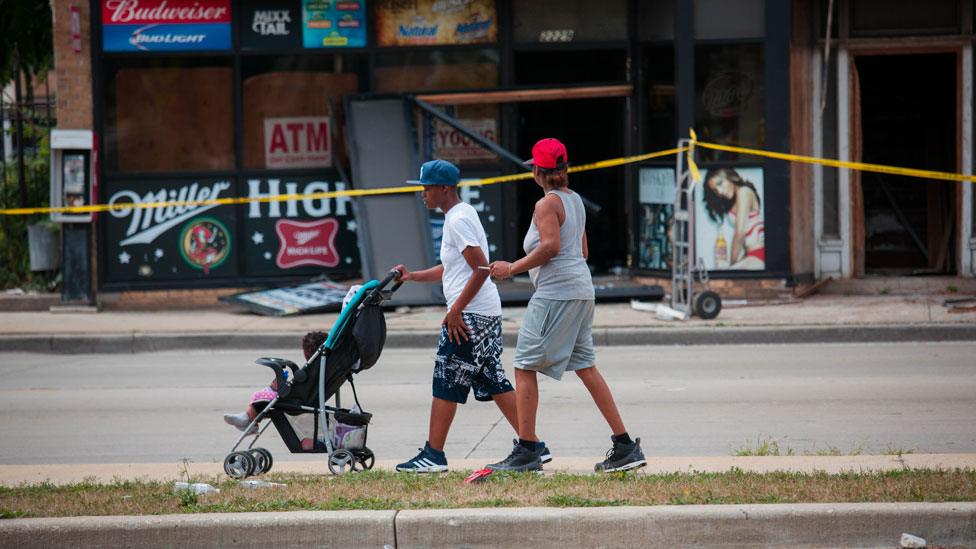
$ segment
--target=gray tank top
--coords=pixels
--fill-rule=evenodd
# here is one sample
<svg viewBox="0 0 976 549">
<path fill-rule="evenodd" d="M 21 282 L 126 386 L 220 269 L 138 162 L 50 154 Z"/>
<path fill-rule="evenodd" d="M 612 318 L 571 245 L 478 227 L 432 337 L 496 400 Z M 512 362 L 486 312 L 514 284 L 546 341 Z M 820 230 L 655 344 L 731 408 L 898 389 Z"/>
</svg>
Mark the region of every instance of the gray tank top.
<svg viewBox="0 0 976 549">
<path fill-rule="evenodd" d="M 585 211 L 582 201 L 577 193 L 551 190 L 547 193 L 556 194 L 562 201 L 566 217 L 560 229 L 560 251 L 549 262 L 528 272 L 536 290 L 533 297 L 564 301 L 573 300 L 594 300 L 594 290 L 590 273 L 582 252 L 582 240 L 585 229 Z M 523 247 L 527 255 L 541 243 L 534 216 L 523 242 Z"/>
</svg>

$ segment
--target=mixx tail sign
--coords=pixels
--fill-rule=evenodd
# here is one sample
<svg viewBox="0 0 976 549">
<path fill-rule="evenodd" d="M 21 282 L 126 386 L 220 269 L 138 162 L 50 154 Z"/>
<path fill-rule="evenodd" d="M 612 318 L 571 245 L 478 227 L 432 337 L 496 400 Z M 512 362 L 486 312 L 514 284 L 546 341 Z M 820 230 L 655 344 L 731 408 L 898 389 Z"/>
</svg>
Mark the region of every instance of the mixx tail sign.
<svg viewBox="0 0 976 549">
<path fill-rule="evenodd" d="M 231 48 L 231 13 L 230 0 L 102 0 L 103 51 L 165 51 L 222 50 Z"/>
</svg>

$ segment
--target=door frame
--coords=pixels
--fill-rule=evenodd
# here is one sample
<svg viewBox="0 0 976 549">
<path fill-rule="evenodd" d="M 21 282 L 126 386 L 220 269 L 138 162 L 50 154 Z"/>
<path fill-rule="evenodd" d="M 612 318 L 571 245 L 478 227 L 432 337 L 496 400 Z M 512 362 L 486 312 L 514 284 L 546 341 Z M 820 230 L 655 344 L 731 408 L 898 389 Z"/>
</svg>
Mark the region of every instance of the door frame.
<svg viewBox="0 0 976 549">
<path fill-rule="evenodd" d="M 973 162 L 972 137 L 973 105 L 972 101 L 973 81 L 972 42 L 953 40 L 948 42 L 909 45 L 893 43 L 856 45 L 843 43 L 837 51 L 838 113 L 838 158 L 843 161 L 860 161 L 860 111 L 856 62 L 857 57 L 866 56 L 956 53 L 956 114 L 956 172 L 972 173 Z M 864 222 L 859 172 L 854 170 L 840 170 L 838 180 L 842 276 L 859 278 L 864 276 Z M 947 183 L 955 186 L 956 196 L 956 272 L 961 276 L 974 276 L 973 267 L 976 260 L 976 242 L 972 233 L 972 183 Z M 818 219 L 818 235 L 822 230 L 822 220 Z"/>
</svg>

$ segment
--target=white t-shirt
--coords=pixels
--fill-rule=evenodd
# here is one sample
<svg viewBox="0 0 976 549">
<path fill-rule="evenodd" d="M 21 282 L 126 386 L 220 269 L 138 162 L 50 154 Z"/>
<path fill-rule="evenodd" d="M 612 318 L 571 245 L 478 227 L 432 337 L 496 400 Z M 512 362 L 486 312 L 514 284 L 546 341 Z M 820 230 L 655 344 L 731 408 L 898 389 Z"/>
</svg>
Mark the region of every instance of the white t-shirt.
<svg viewBox="0 0 976 549">
<path fill-rule="evenodd" d="M 445 296 L 449 308 L 454 304 L 472 275 L 472 270 L 461 253 L 469 246 L 479 246 L 486 258 L 489 258 L 489 249 L 485 232 L 475 209 L 467 203 L 461 202 L 454 206 L 446 213 L 440 252 L 440 258 L 444 268 L 442 283 Z M 501 316 L 501 303 L 497 289 L 492 280 L 488 278 L 463 312 L 494 316 Z"/>
</svg>

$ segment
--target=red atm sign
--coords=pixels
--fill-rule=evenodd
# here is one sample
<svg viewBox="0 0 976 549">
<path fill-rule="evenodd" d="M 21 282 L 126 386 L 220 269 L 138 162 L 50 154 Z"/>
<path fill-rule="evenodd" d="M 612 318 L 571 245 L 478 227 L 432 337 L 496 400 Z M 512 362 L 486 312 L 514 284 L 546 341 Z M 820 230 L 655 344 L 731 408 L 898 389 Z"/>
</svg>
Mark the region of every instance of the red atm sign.
<svg viewBox="0 0 976 549">
<path fill-rule="evenodd" d="M 332 166 L 332 151 L 329 121 L 328 117 L 285 117 L 283 118 L 268 118 L 264 120 L 264 136 L 265 168 L 328 167 Z"/>
</svg>

